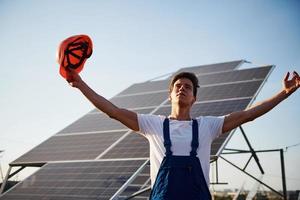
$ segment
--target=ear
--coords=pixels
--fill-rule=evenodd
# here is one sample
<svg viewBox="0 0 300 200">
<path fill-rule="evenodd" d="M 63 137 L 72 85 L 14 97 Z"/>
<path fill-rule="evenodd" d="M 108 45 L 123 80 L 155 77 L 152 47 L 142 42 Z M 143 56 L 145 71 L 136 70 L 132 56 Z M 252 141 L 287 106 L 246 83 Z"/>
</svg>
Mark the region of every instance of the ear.
<svg viewBox="0 0 300 200">
<path fill-rule="evenodd" d="M 168 99 L 170 101 L 172 101 L 171 94 L 169 92 Z"/>
<path fill-rule="evenodd" d="M 191 104 L 192 106 L 196 101 L 196 97 L 193 97 L 193 100 Z"/>
</svg>

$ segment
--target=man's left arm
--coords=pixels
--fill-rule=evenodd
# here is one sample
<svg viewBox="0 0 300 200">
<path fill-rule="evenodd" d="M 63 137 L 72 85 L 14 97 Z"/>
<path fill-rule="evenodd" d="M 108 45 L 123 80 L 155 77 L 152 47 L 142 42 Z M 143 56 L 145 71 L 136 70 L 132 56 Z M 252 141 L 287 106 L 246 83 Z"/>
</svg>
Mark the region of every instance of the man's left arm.
<svg viewBox="0 0 300 200">
<path fill-rule="evenodd" d="M 268 112 L 293 93 L 294 92 L 300 87 L 300 78 L 296 71 L 293 72 L 293 76 L 289 81 L 289 71 L 286 75 L 282 82 L 283 86 L 282 90 L 272 97 L 268 99 L 250 107 L 242 111 L 240 111 L 234 112 L 226 116 L 225 117 L 222 129 L 222 133 L 225 133 L 239 126 L 244 123 L 251 121 L 263 115 Z"/>
</svg>

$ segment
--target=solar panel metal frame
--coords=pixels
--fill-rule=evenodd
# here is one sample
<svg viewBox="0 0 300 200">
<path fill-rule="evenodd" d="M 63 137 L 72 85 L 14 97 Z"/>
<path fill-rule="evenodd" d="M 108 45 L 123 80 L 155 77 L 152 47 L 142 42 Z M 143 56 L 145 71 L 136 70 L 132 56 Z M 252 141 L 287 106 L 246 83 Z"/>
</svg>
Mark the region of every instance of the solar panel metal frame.
<svg viewBox="0 0 300 200">
<path fill-rule="evenodd" d="M 251 101 L 250 102 L 247 107 L 249 107 L 254 101 L 256 97 L 261 90 L 263 86 L 267 80 L 273 70 L 275 66 L 272 65 L 267 75 L 263 80 L 259 87 L 253 96 Z M 211 155 L 211 159 L 215 159 L 220 155 L 224 148 L 227 144 L 232 136 L 235 130 L 232 130 L 228 135 L 225 140 L 221 145 L 216 155 Z M 163 106 L 166 105 L 167 101 L 167 99 L 160 104 L 161 105 L 149 106 L 154 109 L 152 109 L 151 113 L 153 113 Z M 109 149 L 111 149 L 119 143 L 117 142 L 122 142 L 123 139 L 127 139 L 125 138 L 133 131 L 128 131 L 128 132 L 124 134 L 121 138 L 118 139 L 114 146 Z M 109 150 L 104 153 L 103 153 L 94 160 L 95 161 L 103 161 L 105 156 L 109 151 Z M 196 75 L 200 76 L 203 76 L 203 74 L 210 74 L 226 72 L 227 71 L 213 71 L 215 72 L 203 73 L 199 73 Z M 226 70 L 229 71 L 240 71 L 235 69 L 244 62 L 244 60 L 240 60 L 240 63 L 231 70 Z M 122 95 L 122 91 L 120 94 L 116 96 L 117 98 L 122 96 L 126 96 L 127 95 Z M 92 110 L 89 114 L 94 114 Z M 178 70 L 180 71 L 186 69 L 184 68 L 182 69 Z M 231 61 L 234 62 L 238 62 L 236 61 Z M 204 66 L 208 66 L 206 65 L 201 65 Z M 215 64 L 219 64 L 221 63 L 217 63 Z M 117 159 L 115 160 L 119 160 L 121 159 Z M 130 158 L 127 159 L 130 160 Z M 1 200 L 1 195 L 0 198 Z"/>
</svg>

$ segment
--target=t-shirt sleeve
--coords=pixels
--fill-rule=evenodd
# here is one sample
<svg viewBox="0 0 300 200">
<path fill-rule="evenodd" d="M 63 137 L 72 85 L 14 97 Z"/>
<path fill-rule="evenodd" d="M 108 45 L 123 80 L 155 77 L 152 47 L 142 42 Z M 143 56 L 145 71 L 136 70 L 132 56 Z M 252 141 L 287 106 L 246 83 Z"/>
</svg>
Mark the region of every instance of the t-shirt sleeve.
<svg viewBox="0 0 300 200">
<path fill-rule="evenodd" d="M 207 116 L 206 119 L 207 120 L 211 135 L 212 139 L 213 140 L 218 137 L 222 134 L 222 130 L 225 116 L 217 116 L 219 117 L 211 116 Z"/>
<path fill-rule="evenodd" d="M 148 114 L 138 114 L 139 134 L 140 133 L 145 136 L 147 136 L 153 134 L 157 132 L 161 129 L 162 129 L 162 120 L 161 116 L 154 115 Z"/>
</svg>

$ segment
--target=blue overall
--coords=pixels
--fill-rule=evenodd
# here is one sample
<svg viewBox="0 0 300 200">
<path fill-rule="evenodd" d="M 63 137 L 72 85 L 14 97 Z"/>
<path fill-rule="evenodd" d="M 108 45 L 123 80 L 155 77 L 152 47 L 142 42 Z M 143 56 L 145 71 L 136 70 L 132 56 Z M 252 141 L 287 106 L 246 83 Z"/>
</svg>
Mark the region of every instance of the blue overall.
<svg viewBox="0 0 300 200">
<path fill-rule="evenodd" d="M 171 145 L 169 126 L 169 120 L 170 119 L 166 118 L 163 123 L 164 145 L 166 151 L 165 156 L 162 162 L 160 167 L 152 190 L 150 196 L 150 200 L 211 200 L 211 195 L 204 177 L 199 158 L 197 156 L 197 149 L 199 145 L 198 136 L 198 121 L 193 119 L 192 132 L 192 136 L 191 149 L 190 156 L 172 156 Z"/>
</svg>

